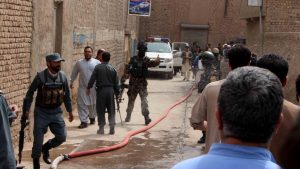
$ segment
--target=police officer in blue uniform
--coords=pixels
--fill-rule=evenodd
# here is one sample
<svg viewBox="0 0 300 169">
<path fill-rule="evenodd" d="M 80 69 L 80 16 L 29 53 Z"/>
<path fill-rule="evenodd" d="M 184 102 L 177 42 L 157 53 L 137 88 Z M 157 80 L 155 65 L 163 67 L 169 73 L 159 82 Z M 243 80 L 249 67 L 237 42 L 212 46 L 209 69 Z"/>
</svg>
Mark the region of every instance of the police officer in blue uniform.
<svg viewBox="0 0 300 169">
<path fill-rule="evenodd" d="M 63 60 L 58 53 L 54 53 L 46 56 L 47 67 L 45 70 L 38 72 L 30 86 L 23 103 L 25 108 L 25 115 L 28 119 L 29 112 L 33 99 L 34 92 L 37 90 L 37 94 L 35 103 L 34 118 L 34 132 L 33 130 L 34 139 L 31 158 L 33 158 L 33 163 L 34 169 L 40 169 L 40 165 L 39 158 L 43 152 L 43 159 L 47 164 L 51 164 L 51 161 L 49 157 L 49 149 L 56 147 L 60 145 L 66 141 L 66 129 L 65 124 L 62 113 L 61 105 L 63 102 L 69 115 L 69 121 L 72 122 L 73 118 L 71 101 L 70 92 L 68 85 L 67 78 L 64 72 L 60 71 L 61 69 L 61 62 L 65 60 Z M 48 129 L 49 126 L 51 132 L 54 134 L 54 138 L 50 139 L 43 145 L 44 135 Z"/>
</svg>

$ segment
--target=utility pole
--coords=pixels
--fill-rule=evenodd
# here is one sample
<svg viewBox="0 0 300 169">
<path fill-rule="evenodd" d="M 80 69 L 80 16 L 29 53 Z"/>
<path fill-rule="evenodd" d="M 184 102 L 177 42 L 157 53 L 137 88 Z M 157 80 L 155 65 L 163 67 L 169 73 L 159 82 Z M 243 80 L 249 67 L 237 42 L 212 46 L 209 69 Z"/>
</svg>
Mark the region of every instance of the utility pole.
<svg viewBox="0 0 300 169">
<path fill-rule="evenodd" d="M 248 0 L 248 6 L 259 7 L 259 24 L 260 40 L 260 54 L 262 57 L 263 53 L 264 39 L 263 24 L 262 20 L 263 12 L 263 0 Z"/>
<path fill-rule="evenodd" d="M 263 0 L 261 0 L 261 3 L 259 13 L 260 13 L 259 18 L 260 29 L 260 33 L 261 47 L 261 52 L 260 53 L 262 57 L 263 54 L 264 40 L 263 25 L 262 21 L 263 9 Z"/>
</svg>

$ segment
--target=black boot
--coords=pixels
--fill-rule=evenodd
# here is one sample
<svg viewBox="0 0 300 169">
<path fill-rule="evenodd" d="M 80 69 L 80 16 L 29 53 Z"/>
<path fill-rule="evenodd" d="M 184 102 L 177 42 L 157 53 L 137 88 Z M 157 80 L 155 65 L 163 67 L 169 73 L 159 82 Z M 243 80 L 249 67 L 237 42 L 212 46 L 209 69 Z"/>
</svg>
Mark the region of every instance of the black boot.
<svg viewBox="0 0 300 169">
<path fill-rule="evenodd" d="M 45 143 L 42 148 L 43 158 L 43 160 L 46 162 L 44 163 L 51 164 L 52 161 L 51 160 L 49 157 L 50 155 L 49 154 L 49 150 L 52 148 L 49 141 Z"/>
<path fill-rule="evenodd" d="M 90 118 L 90 125 L 94 125 L 95 123 L 95 118 Z"/>
<path fill-rule="evenodd" d="M 40 163 L 39 158 L 33 158 L 33 169 L 40 169 Z"/>
<path fill-rule="evenodd" d="M 88 127 L 88 123 L 82 122 L 81 123 L 78 127 L 79 129 L 83 129 Z"/>
<path fill-rule="evenodd" d="M 128 111 L 125 119 L 125 122 L 130 122 L 131 118 L 131 113 L 128 113 Z"/>
<path fill-rule="evenodd" d="M 99 126 L 99 128 L 97 132 L 97 134 L 103 135 L 104 133 L 104 126 Z"/>
<path fill-rule="evenodd" d="M 109 133 L 110 135 L 114 135 L 115 131 L 114 126 L 110 126 L 110 130 Z"/>
<path fill-rule="evenodd" d="M 145 115 L 147 116 L 144 116 L 145 120 L 145 125 L 147 125 L 151 122 L 151 118 L 150 120 L 149 115 Z"/>
</svg>

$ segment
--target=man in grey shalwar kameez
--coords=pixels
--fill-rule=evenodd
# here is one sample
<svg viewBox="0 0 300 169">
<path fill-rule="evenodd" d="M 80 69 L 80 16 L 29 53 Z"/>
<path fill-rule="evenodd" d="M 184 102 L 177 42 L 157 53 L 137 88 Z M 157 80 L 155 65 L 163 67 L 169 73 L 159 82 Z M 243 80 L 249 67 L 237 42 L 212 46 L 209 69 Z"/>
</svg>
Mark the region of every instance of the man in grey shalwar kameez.
<svg viewBox="0 0 300 169">
<path fill-rule="evenodd" d="M 3 95 L 1 91 L 0 92 L 0 140 L 0 169 L 16 169 L 16 163 L 12 140 L 10 128 L 10 121 L 13 119 L 17 118 L 17 116 L 9 107 L 6 100 Z M 13 109 L 17 110 L 17 106 Z"/>
<path fill-rule="evenodd" d="M 88 46 L 84 48 L 84 58 L 77 61 L 73 69 L 71 77 L 71 81 L 70 88 L 74 88 L 73 83 L 76 79 L 79 73 L 79 84 L 77 96 L 77 104 L 78 112 L 81 123 L 78 127 L 79 129 L 86 128 L 88 125 L 88 121 L 90 118 L 90 124 L 95 124 L 96 110 L 96 95 L 95 84 L 93 87 L 89 96 L 86 94 L 86 90 L 88 83 L 89 80 L 96 65 L 100 64 L 100 61 L 96 59 L 92 58 L 93 50 L 90 46 Z"/>
</svg>

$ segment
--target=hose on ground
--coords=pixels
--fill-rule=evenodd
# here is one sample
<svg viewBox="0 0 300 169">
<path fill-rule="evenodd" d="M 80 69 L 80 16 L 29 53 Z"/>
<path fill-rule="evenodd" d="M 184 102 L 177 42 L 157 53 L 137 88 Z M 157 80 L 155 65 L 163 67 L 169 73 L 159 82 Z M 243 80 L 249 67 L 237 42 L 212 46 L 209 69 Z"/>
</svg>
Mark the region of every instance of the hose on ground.
<svg viewBox="0 0 300 169">
<path fill-rule="evenodd" d="M 155 121 L 152 122 L 146 126 L 139 129 L 128 132 L 124 139 L 120 142 L 114 145 L 100 148 L 96 149 L 89 150 L 76 152 L 72 152 L 69 154 L 61 155 L 55 159 L 52 163 L 50 168 L 53 169 L 57 169 L 58 166 L 60 162 L 64 161 L 62 160 L 67 160 L 78 157 L 102 153 L 114 150 L 119 149 L 125 146 L 129 143 L 129 139 L 133 136 L 142 132 L 144 132 L 150 129 L 167 117 L 167 116 L 172 109 L 183 102 L 191 96 L 193 92 L 196 88 L 196 86 L 192 86 L 190 90 L 189 90 L 187 94 L 164 110 L 163 114 L 160 118 Z"/>
</svg>

